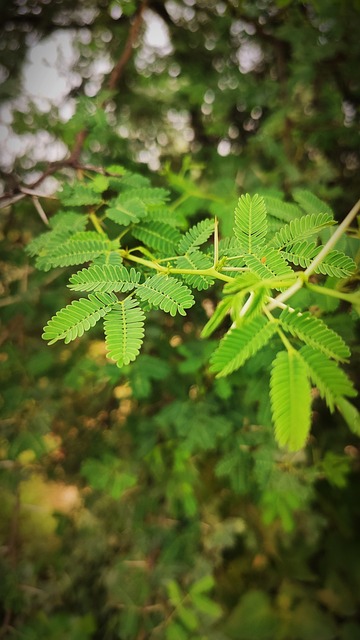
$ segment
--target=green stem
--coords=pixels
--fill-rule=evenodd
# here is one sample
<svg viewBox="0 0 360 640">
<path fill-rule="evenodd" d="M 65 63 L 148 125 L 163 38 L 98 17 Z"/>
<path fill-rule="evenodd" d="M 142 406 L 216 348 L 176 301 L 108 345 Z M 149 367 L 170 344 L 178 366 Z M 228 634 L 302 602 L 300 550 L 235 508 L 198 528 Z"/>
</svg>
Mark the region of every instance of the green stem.
<svg viewBox="0 0 360 640">
<path fill-rule="evenodd" d="M 218 223 L 218 219 L 215 215 L 214 226 L 214 265 L 213 263 L 214 269 L 217 265 L 219 260 L 219 236 Z"/>
<path fill-rule="evenodd" d="M 289 353 L 292 352 L 296 351 L 294 347 L 291 344 L 288 339 L 280 328 L 279 329 L 278 327 L 277 332 L 281 340 Z"/>
<path fill-rule="evenodd" d="M 213 267 L 206 269 L 185 269 L 166 267 L 159 264 L 159 263 L 150 261 L 131 254 L 125 250 L 120 250 L 120 254 L 124 259 L 141 264 L 149 268 L 165 274 L 195 275 L 212 277 L 227 282 L 231 282 L 235 279 L 220 273 Z"/>
<path fill-rule="evenodd" d="M 190 197 L 191 196 L 187 193 L 183 193 L 170 207 L 169 205 L 169 210 L 172 211 L 173 211 Z"/>
<path fill-rule="evenodd" d="M 354 293 L 346 293 L 326 287 L 317 285 L 307 282 L 305 286 L 309 289 L 315 292 L 320 294 L 325 295 L 346 301 L 352 303 L 357 299 L 355 298 L 356 294 Z"/>
<path fill-rule="evenodd" d="M 89 217 L 94 227 L 97 231 L 97 232 L 102 234 L 105 235 L 105 232 L 102 227 L 99 220 L 94 212 L 90 213 Z"/>
<path fill-rule="evenodd" d="M 304 272 L 307 277 L 314 272 L 317 266 L 323 261 L 325 257 L 335 245 L 347 228 L 355 218 L 360 210 L 360 198 L 351 210 L 322 249 L 309 266 Z"/>
<path fill-rule="evenodd" d="M 300 272 L 298 280 L 288 289 L 277 296 L 274 301 L 269 304 L 267 308 L 270 310 L 276 307 L 276 302 L 284 302 L 302 288 L 305 283 L 308 285 L 308 280 L 309 276 L 323 260 L 343 234 L 354 219 L 360 210 L 360 199 L 351 210 L 336 230 L 335 232 L 309 266 L 304 272 Z"/>
<path fill-rule="evenodd" d="M 124 250 L 120 250 L 120 254 L 124 259 L 141 264 L 151 269 L 152 269 L 156 270 L 160 272 L 167 273 L 169 272 L 168 268 L 162 266 L 155 262 L 150 261 L 131 254 L 128 251 Z"/>
</svg>

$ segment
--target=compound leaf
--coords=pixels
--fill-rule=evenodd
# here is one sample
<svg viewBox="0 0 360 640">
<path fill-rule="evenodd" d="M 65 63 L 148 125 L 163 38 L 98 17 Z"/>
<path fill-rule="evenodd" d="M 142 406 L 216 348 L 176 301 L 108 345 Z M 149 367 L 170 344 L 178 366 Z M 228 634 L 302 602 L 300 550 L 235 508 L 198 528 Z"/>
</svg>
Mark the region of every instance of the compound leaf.
<svg viewBox="0 0 360 640">
<path fill-rule="evenodd" d="M 322 398 L 324 398 L 330 410 L 334 411 L 337 400 L 340 396 L 354 397 L 357 395 L 352 383 L 343 370 L 333 361 L 328 359 L 325 355 L 320 352 L 315 350 L 308 346 L 303 346 L 299 352 L 305 363 L 310 377 L 313 383 L 317 388 Z"/>
<path fill-rule="evenodd" d="M 214 220 L 209 219 L 205 219 L 200 222 L 189 229 L 185 235 L 184 235 L 179 243 L 178 248 L 178 253 L 181 254 L 189 253 L 198 247 L 206 242 L 212 233 L 214 229 Z"/>
<path fill-rule="evenodd" d="M 199 250 L 194 250 L 190 253 L 179 257 L 176 263 L 176 267 L 182 269 L 197 269 L 201 270 L 210 268 L 212 265 L 212 261 Z M 208 289 L 214 282 L 213 278 L 199 274 L 184 274 L 183 277 L 186 283 L 200 291 Z"/>
<path fill-rule="evenodd" d="M 264 252 L 264 256 L 252 255 L 247 255 L 244 257 L 246 264 L 250 270 L 262 279 L 271 279 L 277 276 L 293 276 L 293 271 L 279 251 L 272 248 L 267 248 Z"/>
<path fill-rule="evenodd" d="M 248 194 L 240 196 L 235 212 L 235 220 L 234 233 L 239 242 L 241 248 L 245 253 L 250 254 L 255 252 L 264 244 L 267 231 L 267 220 L 265 203 L 263 198 L 256 194 L 252 197 Z"/>
<path fill-rule="evenodd" d="M 158 307 L 173 316 L 179 313 L 182 315 L 186 315 L 185 309 L 190 308 L 194 303 L 194 299 L 190 290 L 176 278 L 164 275 L 154 275 L 142 284 L 138 286 L 136 293 L 141 300 L 145 300 L 155 307 Z"/>
<path fill-rule="evenodd" d="M 312 193 L 306 190 L 300 189 L 295 189 L 293 192 L 293 197 L 308 214 L 317 213 L 332 213 L 330 207 L 316 196 Z"/>
<path fill-rule="evenodd" d="M 133 231 L 133 235 L 147 246 L 160 252 L 166 255 L 172 255 L 176 254 L 176 250 L 181 237 L 179 231 L 173 227 L 163 222 L 153 221 L 152 222 L 144 223 L 136 226 Z"/>
<path fill-rule="evenodd" d="M 301 216 L 302 213 L 300 208 L 294 203 L 285 202 L 279 198 L 275 196 L 263 195 L 263 197 L 268 215 L 271 216 L 277 220 L 284 222 L 287 222 L 297 217 Z"/>
<path fill-rule="evenodd" d="M 272 368 L 270 387 L 270 395 L 272 412 L 275 428 L 275 436 L 278 443 L 292 451 L 296 451 L 304 446 L 310 429 L 311 421 L 311 389 L 307 374 L 307 368 L 303 360 L 294 349 L 289 352 L 285 351 L 278 353 Z"/>
<path fill-rule="evenodd" d="M 135 360 L 140 350 L 143 341 L 144 333 L 143 329 L 145 316 L 137 301 L 132 298 L 127 298 L 118 304 L 117 308 L 108 313 L 104 322 L 105 340 L 108 351 L 108 357 L 115 361 L 119 368 Z"/>
<path fill-rule="evenodd" d="M 236 328 L 232 328 L 225 334 L 218 347 L 211 357 L 211 371 L 217 373 L 217 378 L 228 375 L 243 365 L 246 360 L 252 356 L 268 342 L 276 330 L 276 324 L 268 321 L 262 316 L 256 316 L 249 321 L 244 323 L 241 327 Z"/>
<path fill-rule="evenodd" d="M 74 301 L 69 305 L 57 312 L 55 316 L 49 320 L 47 324 L 44 328 L 43 339 L 48 340 L 50 345 L 63 338 L 66 344 L 75 339 L 82 336 L 85 332 L 95 325 L 98 320 L 109 312 L 118 301 L 116 295 L 112 293 L 98 293 L 96 294 L 90 294 L 88 298 L 84 298 Z"/>
<path fill-rule="evenodd" d="M 356 264 L 350 257 L 339 251 L 335 250 L 331 250 L 324 258 L 320 264 L 316 268 L 314 272 L 337 277 L 344 277 L 352 274 L 356 268 Z M 292 246 L 287 246 L 282 253 L 286 259 L 296 265 L 306 268 L 311 264 L 315 257 L 319 254 L 323 247 L 317 246 L 315 242 L 300 241 L 295 242 Z"/>
<path fill-rule="evenodd" d="M 106 216 L 117 224 L 122 225 L 128 225 L 132 223 L 137 223 L 141 218 L 145 216 L 147 212 L 144 204 L 138 197 L 130 196 L 126 193 L 124 193 L 110 203 L 111 205 L 106 211 Z"/>
<path fill-rule="evenodd" d="M 335 224 L 337 224 L 330 213 L 320 213 L 307 215 L 291 220 L 290 223 L 280 229 L 271 240 L 269 244 L 273 247 L 281 249 L 287 246 L 292 245 L 297 241 L 303 240 L 307 237 L 320 234 L 318 233 L 324 229 Z"/>
<path fill-rule="evenodd" d="M 288 309 L 284 309 L 279 318 L 280 325 L 294 336 L 299 338 L 309 346 L 319 350 L 326 354 L 330 358 L 337 360 L 343 361 L 350 356 L 350 351 L 341 336 L 327 326 L 323 321 L 307 312 L 301 314 Z"/>
<path fill-rule="evenodd" d="M 111 291 L 122 292 L 131 291 L 138 283 L 140 279 L 140 273 L 133 268 L 128 270 L 123 266 L 109 264 L 105 265 L 93 265 L 88 268 L 83 269 L 71 277 L 68 287 L 72 290 L 79 291 Z"/>
</svg>

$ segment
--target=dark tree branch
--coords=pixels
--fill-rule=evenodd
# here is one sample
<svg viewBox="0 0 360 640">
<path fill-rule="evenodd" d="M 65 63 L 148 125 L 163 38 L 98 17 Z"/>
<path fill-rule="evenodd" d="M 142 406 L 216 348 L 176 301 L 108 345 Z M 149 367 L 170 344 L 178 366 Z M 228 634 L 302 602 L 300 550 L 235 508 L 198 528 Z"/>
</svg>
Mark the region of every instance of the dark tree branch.
<svg viewBox="0 0 360 640">
<path fill-rule="evenodd" d="M 111 91 L 114 91 L 120 80 L 123 74 L 125 67 L 129 60 L 132 54 L 133 48 L 139 33 L 143 18 L 143 13 L 148 1 L 144 0 L 141 4 L 136 13 L 130 29 L 129 34 L 122 53 L 117 63 L 114 67 L 111 73 L 106 87 Z M 80 156 L 86 139 L 89 134 L 89 130 L 85 128 L 77 133 L 74 146 L 70 156 L 70 161 L 74 163 L 78 162 Z M 106 100 L 101 104 L 104 108 L 107 104 L 108 100 Z"/>
<path fill-rule="evenodd" d="M 89 130 L 85 128 L 77 133 L 74 144 L 69 157 L 64 160 L 51 163 L 37 179 L 29 185 L 23 186 L 18 183 L 11 184 L 11 188 L 4 193 L 0 198 L 0 209 L 7 207 L 22 199 L 27 195 L 25 191 L 35 189 L 48 177 L 60 170 L 65 168 L 95 171 L 99 173 L 105 173 L 101 168 L 90 165 L 82 165 L 79 160 L 85 141 L 89 134 Z M 139 33 L 143 19 L 143 14 L 147 4 L 147 0 L 142 1 L 135 15 L 123 51 L 118 61 L 114 67 L 107 82 L 107 88 L 111 91 L 115 90 L 123 74 L 125 68 L 132 55 L 133 49 Z M 108 102 L 108 99 L 101 104 L 104 109 Z M 32 194 L 37 198 L 42 194 Z"/>
</svg>

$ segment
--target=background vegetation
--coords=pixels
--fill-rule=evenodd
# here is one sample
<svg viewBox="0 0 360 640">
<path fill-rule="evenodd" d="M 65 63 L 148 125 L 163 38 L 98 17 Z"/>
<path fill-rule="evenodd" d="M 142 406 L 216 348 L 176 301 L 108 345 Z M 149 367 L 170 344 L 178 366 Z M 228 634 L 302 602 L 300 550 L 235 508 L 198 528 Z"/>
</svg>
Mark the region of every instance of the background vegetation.
<svg viewBox="0 0 360 640">
<path fill-rule="evenodd" d="M 101 328 L 68 345 L 45 346 L 40 334 L 49 317 L 74 298 L 67 288 L 69 268 L 38 272 L 24 248 L 43 231 L 59 207 L 56 191 L 69 189 L 75 177 L 85 179 L 93 169 L 116 164 L 150 177 L 154 185 L 170 188 L 185 228 L 208 215 L 218 215 L 224 234 L 231 233 L 234 205 L 242 192 L 289 196 L 295 188 L 307 188 L 330 205 L 340 222 L 359 197 L 359 112 L 360 8 L 357 0 L 203 2 L 194 0 L 87 2 L 28 2 L 0 3 L 1 32 L 0 51 L 2 135 L 1 312 L 0 342 L 2 435 L 0 445 L 1 637 L 85 640 L 274 640 L 352 640 L 360 636 L 360 557 L 358 552 L 359 502 L 359 440 L 338 414 L 330 414 L 321 399 L 314 396 L 312 432 L 307 447 L 294 455 L 278 449 L 273 439 L 268 401 L 269 361 L 261 354 L 228 378 L 214 380 L 207 363 L 217 340 L 200 340 L 200 332 L 217 300 L 217 289 L 197 293 L 197 304 L 180 320 L 153 310 L 147 323 L 147 338 L 137 362 L 121 370 L 106 359 Z M 305 293 L 301 301 L 345 338 L 354 353 L 346 371 L 357 384 L 358 324 L 349 304 Z M 345 245 L 354 259 L 357 251 L 355 227 Z"/>
</svg>

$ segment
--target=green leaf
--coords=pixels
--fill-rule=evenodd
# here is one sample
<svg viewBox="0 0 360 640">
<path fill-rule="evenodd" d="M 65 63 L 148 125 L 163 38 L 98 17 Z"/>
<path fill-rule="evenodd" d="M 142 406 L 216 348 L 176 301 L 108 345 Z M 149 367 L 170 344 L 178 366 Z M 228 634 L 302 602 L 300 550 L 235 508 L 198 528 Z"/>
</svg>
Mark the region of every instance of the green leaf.
<svg viewBox="0 0 360 640">
<path fill-rule="evenodd" d="M 291 220 L 289 224 L 281 228 L 269 242 L 270 245 L 276 248 L 282 249 L 287 246 L 292 245 L 297 241 L 301 241 L 308 237 L 319 234 L 324 229 L 337 223 L 335 221 L 330 213 L 322 213 L 316 214 L 307 215 Z"/>
<path fill-rule="evenodd" d="M 201 252 L 197 250 L 193 250 L 192 252 L 178 258 L 176 264 L 176 268 L 183 269 L 195 269 L 204 270 L 212 267 L 212 263 L 210 259 Z M 214 282 L 213 278 L 199 274 L 184 274 L 182 276 L 186 283 L 200 291 L 208 289 Z"/>
<path fill-rule="evenodd" d="M 108 350 L 108 357 L 115 361 L 119 368 L 135 360 L 140 351 L 144 335 L 144 321 L 145 317 L 143 311 L 138 305 L 137 301 L 131 298 L 127 298 L 119 303 L 117 308 L 110 312 L 106 317 L 104 323 L 104 327 L 106 339 L 106 346 Z"/>
<path fill-rule="evenodd" d="M 261 278 L 254 273 L 247 271 L 233 279 L 233 281 L 226 283 L 223 290 L 226 295 L 230 294 L 234 294 L 243 290 L 245 290 L 244 292 L 253 290 L 254 287 L 260 283 Z"/>
<path fill-rule="evenodd" d="M 189 640 L 189 636 L 187 631 L 181 626 L 172 620 L 169 625 L 166 629 L 166 640 Z"/>
<path fill-rule="evenodd" d="M 123 193 L 115 200 L 111 201 L 111 205 L 106 211 L 106 217 L 120 225 L 128 225 L 132 223 L 138 223 L 141 218 L 145 216 L 147 212 L 144 204 L 139 198 L 134 196 L 130 197 L 127 193 Z"/>
<path fill-rule="evenodd" d="M 174 607 L 177 607 L 182 601 L 184 597 L 181 590 L 179 586 L 175 580 L 168 580 L 166 584 L 166 587 L 168 594 L 169 599 L 171 603 Z"/>
<path fill-rule="evenodd" d="M 299 353 L 304 360 L 308 370 L 308 373 L 313 383 L 318 389 L 321 397 L 325 399 L 330 410 L 334 411 L 335 405 L 339 396 L 344 396 L 353 397 L 357 395 L 352 383 L 345 373 L 334 361 L 330 360 L 322 353 L 308 346 L 304 346 Z"/>
<path fill-rule="evenodd" d="M 272 196 L 264 195 L 263 197 L 265 204 L 267 212 L 269 215 L 284 222 L 293 220 L 295 217 L 299 217 L 302 213 L 300 208 L 296 204 L 292 203 L 285 202 L 278 198 Z"/>
<path fill-rule="evenodd" d="M 245 262 L 243 258 L 244 251 L 242 249 L 237 239 L 233 236 L 230 238 L 225 238 L 220 240 L 219 245 L 219 258 L 226 258 L 226 265 L 239 268 L 245 267 Z"/>
<path fill-rule="evenodd" d="M 271 248 L 266 248 L 263 256 L 251 255 L 246 255 L 244 257 L 246 264 L 251 271 L 262 279 L 271 279 L 277 276 L 293 276 L 293 271 L 279 251 Z"/>
<path fill-rule="evenodd" d="M 331 208 L 325 203 L 312 193 L 306 190 L 300 189 L 295 189 L 293 192 L 293 196 L 294 198 L 308 214 L 319 213 L 328 213 L 332 214 Z"/>
<path fill-rule="evenodd" d="M 55 316 L 50 320 L 44 328 L 44 332 L 42 336 L 43 340 L 49 340 L 50 345 L 63 338 L 66 344 L 75 339 L 82 336 L 85 332 L 95 325 L 98 320 L 109 312 L 118 301 L 116 295 L 112 293 L 98 293 L 96 294 L 90 294 L 88 298 L 84 298 L 74 301 L 69 305 L 57 312 Z"/>
<path fill-rule="evenodd" d="M 190 290 L 175 278 L 164 275 L 154 275 L 142 284 L 137 287 L 136 295 L 142 300 L 146 300 L 151 303 L 154 307 L 158 307 L 173 316 L 179 313 L 182 315 L 186 315 L 185 309 L 190 308 L 194 303 L 194 299 Z"/>
<path fill-rule="evenodd" d="M 218 327 L 224 319 L 229 312 L 231 308 L 232 304 L 232 298 L 227 296 L 224 300 L 220 301 L 215 310 L 213 314 L 203 328 L 201 332 L 201 338 L 208 338 Z"/>
<path fill-rule="evenodd" d="M 249 254 L 256 252 L 264 244 L 267 231 L 266 209 L 264 199 L 260 196 L 256 194 L 252 197 L 248 194 L 240 196 L 235 212 L 235 220 L 234 233 L 239 243 L 240 247 L 244 253 Z"/>
<path fill-rule="evenodd" d="M 97 204 L 101 204 L 102 200 L 101 195 L 95 191 L 90 184 L 85 185 L 78 182 L 73 185 L 64 184 L 62 190 L 59 194 L 59 198 L 64 205 L 73 207 Z"/>
<path fill-rule="evenodd" d="M 208 597 L 198 594 L 192 596 L 192 603 L 195 609 L 204 614 L 214 619 L 219 618 L 222 614 L 222 610 L 219 604 L 218 604 Z"/>
<path fill-rule="evenodd" d="M 107 190 L 109 187 L 109 177 L 106 176 L 101 174 L 97 174 L 93 179 L 91 183 L 91 187 L 93 191 L 100 194 Z"/>
<path fill-rule="evenodd" d="M 212 356 L 210 362 L 211 366 L 210 370 L 217 373 L 217 378 L 228 375 L 243 365 L 246 360 L 252 356 L 268 342 L 276 330 L 276 324 L 268 321 L 262 316 L 253 318 L 238 328 L 232 328 L 224 337 L 220 342 L 219 346 Z"/>
<path fill-rule="evenodd" d="M 195 582 L 190 588 L 189 593 L 191 596 L 202 593 L 210 591 L 215 585 L 215 581 L 212 575 L 209 574 L 204 576 Z"/>
<path fill-rule="evenodd" d="M 177 608 L 176 611 L 177 616 L 181 621 L 186 628 L 190 631 L 195 631 L 199 626 L 199 622 L 197 617 L 194 611 L 180 604 Z"/>
<path fill-rule="evenodd" d="M 350 429 L 354 434 L 360 437 L 360 416 L 359 412 L 356 407 L 349 402 L 343 397 L 338 397 L 336 400 L 336 405 Z"/>
<path fill-rule="evenodd" d="M 286 447 L 293 452 L 305 446 L 311 424 L 311 391 L 305 363 L 296 351 L 292 350 L 289 352 L 283 351 L 278 354 L 273 364 L 270 387 L 270 394 L 272 413 L 275 426 L 275 437 L 280 446 Z"/>
<path fill-rule="evenodd" d="M 114 249 L 117 243 L 109 240 L 104 235 L 89 231 L 78 234 L 63 244 L 59 243 L 54 250 L 45 254 L 44 256 L 40 255 L 37 261 L 37 266 L 46 270 L 52 267 L 62 267 L 80 264 L 94 260 L 100 255 Z"/>
<path fill-rule="evenodd" d="M 350 257 L 341 252 L 336 250 L 332 250 L 327 254 L 319 265 L 315 268 L 315 273 L 320 273 L 331 276 L 340 277 L 344 277 L 352 274 L 356 269 L 356 264 Z M 304 240 L 296 242 L 293 246 L 288 246 L 282 253 L 286 259 L 296 265 L 306 268 L 312 263 L 315 257 L 319 254 L 323 247 L 317 246 L 315 242 L 308 242 Z"/>
<path fill-rule="evenodd" d="M 189 229 L 188 232 L 184 235 L 179 243 L 177 251 L 181 254 L 189 253 L 195 249 L 199 246 L 205 243 L 213 232 L 214 228 L 214 220 L 209 219 L 205 219 L 200 222 Z"/>
<path fill-rule="evenodd" d="M 139 282 L 141 274 L 133 268 L 127 270 L 124 266 L 120 266 L 108 264 L 109 265 L 94 265 L 84 269 L 71 276 L 68 287 L 72 290 L 79 291 L 105 291 L 124 292 L 131 291 Z"/>
<path fill-rule="evenodd" d="M 302 313 L 296 311 L 291 311 L 288 309 L 284 309 L 279 318 L 279 322 L 283 329 L 289 332 L 294 336 L 300 339 L 308 345 L 325 353 L 329 358 L 333 358 L 337 360 L 344 361 L 350 356 L 350 350 L 341 337 L 336 332 L 332 330 L 320 319 L 312 315 L 308 312 Z"/>
<path fill-rule="evenodd" d="M 59 212 L 49 220 L 52 230 L 39 235 L 35 238 L 27 245 L 26 250 L 27 254 L 31 256 L 39 255 L 43 252 L 49 252 L 65 242 L 77 232 L 82 231 L 85 229 L 88 222 L 87 216 L 72 212 Z"/>
<path fill-rule="evenodd" d="M 163 254 L 172 256 L 177 253 L 177 247 L 181 238 L 179 231 L 166 223 L 154 221 L 153 222 L 138 224 L 133 230 L 133 236 L 152 249 L 157 250 Z"/>
<path fill-rule="evenodd" d="M 131 198 L 136 197 L 144 204 L 146 208 L 154 206 L 158 206 L 163 204 L 168 200 L 170 192 L 166 189 L 154 187 L 145 188 L 141 186 L 133 185 L 137 187 L 130 190 L 132 191 L 125 191 L 124 195 Z M 123 180 L 123 184 L 127 183 L 127 186 L 130 186 L 129 182 L 129 178 Z"/>
<path fill-rule="evenodd" d="M 124 493 L 128 489 L 136 485 L 137 479 L 135 475 L 121 469 L 122 464 L 117 457 L 109 455 L 105 455 L 103 459 L 99 460 L 91 458 L 86 459 L 81 466 L 81 475 L 85 477 L 93 489 L 104 491 L 114 499 L 118 500 Z"/>
</svg>

